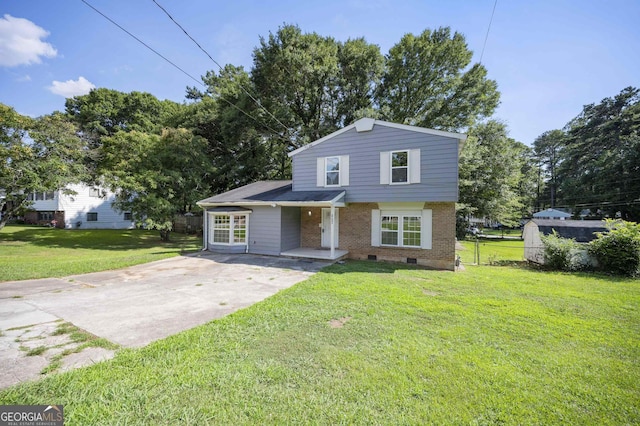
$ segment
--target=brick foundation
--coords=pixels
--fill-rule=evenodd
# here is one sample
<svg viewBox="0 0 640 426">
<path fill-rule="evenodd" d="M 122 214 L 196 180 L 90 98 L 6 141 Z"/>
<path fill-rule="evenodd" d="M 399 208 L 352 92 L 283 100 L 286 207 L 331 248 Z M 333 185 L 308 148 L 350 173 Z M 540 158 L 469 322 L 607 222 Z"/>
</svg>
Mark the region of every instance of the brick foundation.
<svg viewBox="0 0 640 426">
<path fill-rule="evenodd" d="M 371 255 L 376 256 L 377 260 L 406 263 L 408 258 L 415 259 L 417 264 L 432 268 L 450 270 L 455 270 L 455 203 L 446 203 L 425 203 L 424 209 L 432 209 L 432 250 L 409 248 L 371 247 L 371 211 L 378 208 L 378 203 L 354 203 L 339 209 L 339 248 L 349 251 L 348 258 L 367 260 Z M 303 208 L 301 218 L 301 247 L 320 248 L 321 244 L 321 231 L 319 225 L 321 221 L 321 208 Z"/>
</svg>

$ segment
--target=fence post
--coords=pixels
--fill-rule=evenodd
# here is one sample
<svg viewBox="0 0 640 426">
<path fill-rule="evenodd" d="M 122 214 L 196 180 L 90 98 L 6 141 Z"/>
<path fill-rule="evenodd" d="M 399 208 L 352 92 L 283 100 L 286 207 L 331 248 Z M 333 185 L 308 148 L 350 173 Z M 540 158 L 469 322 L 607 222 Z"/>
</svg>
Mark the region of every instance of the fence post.
<svg viewBox="0 0 640 426">
<path fill-rule="evenodd" d="M 480 249 L 479 240 L 480 239 L 476 238 L 475 246 L 475 250 L 474 250 L 477 257 L 476 262 L 477 265 L 480 265 Z"/>
</svg>

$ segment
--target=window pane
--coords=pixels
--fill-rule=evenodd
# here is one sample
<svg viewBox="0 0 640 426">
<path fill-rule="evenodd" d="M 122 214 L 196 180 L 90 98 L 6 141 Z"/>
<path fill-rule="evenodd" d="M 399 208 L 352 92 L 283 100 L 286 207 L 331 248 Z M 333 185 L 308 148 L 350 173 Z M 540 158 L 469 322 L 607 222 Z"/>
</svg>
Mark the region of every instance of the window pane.
<svg viewBox="0 0 640 426">
<path fill-rule="evenodd" d="M 97 221 L 98 219 L 98 213 L 87 213 L 87 221 Z"/>
<path fill-rule="evenodd" d="M 54 192 L 52 191 L 45 193 L 45 200 L 54 200 Z"/>
<path fill-rule="evenodd" d="M 407 174 L 407 169 L 406 167 L 404 168 L 396 168 L 392 169 L 392 182 L 398 183 L 407 182 L 407 178 L 408 172 Z"/>
<path fill-rule="evenodd" d="M 392 167 L 407 167 L 408 165 L 408 152 L 404 151 L 400 151 L 402 152 L 392 152 L 392 158 L 391 156 L 392 162 Z"/>
<path fill-rule="evenodd" d="M 399 218 L 396 216 L 382 216 L 381 221 L 382 234 L 381 235 L 381 243 L 384 245 L 398 245 L 398 229 Z"/>
<path fill-rule="evenodd" d="M 326 185 L 339 185 L 339 172 L 327 172 L 326 181 Z"/>
<path fill-rule="evenodd" d="M 36 192 L 36 201 L 39 201 L 44 199 L 44 193 L 40 192 Z"/>
<path fill-rule="evenodd" d="M 223 243 L 228 244 L 229 242 L 229 232 L 228 230 L 224 230 L 214 229 L 214 233 L 213 237 L 214 243 Z"/>
<path fill-rule="evenodd" d="M 326 170 L 327 172 L 334 171 L 338 171 L 339 169 L 339 157 L 328 157 L 326 160 Z"/>
<path fill-rule="evenodd" d="M 246 218 L 245 214 L 240 216 L 234 216 L 234 228 L 233 232 L 234 236 L 234 243 L 246 243 Z"/>
<path fill-rule="evenodd" d="M 421 244 L 421 218 L 417 216 L 408 216 L 403 218 L 403 246 L 414 246 L 419 247 Z"/>
</svg>

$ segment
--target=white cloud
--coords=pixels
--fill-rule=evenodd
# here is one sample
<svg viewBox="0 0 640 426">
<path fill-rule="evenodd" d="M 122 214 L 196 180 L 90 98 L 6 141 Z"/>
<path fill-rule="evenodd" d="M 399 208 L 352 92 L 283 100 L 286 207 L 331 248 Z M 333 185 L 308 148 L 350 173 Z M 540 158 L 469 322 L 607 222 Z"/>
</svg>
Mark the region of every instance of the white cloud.
<svg viewBox="0 0 640 426">
<path fill-rule="evenodd" d="M 49 35 L 47 31 L 26 19 L 13 17 L 5 13 L 4 18 L 0 18 L 0 66 L 9 67 L 41 63 L 41 57 L 47 57 L 52 58 L 57 55 L 57 51 L 52 45 L 41 40 Z"/>
<path fill-rule="evenodd" d="M 76 80 L 68 80 L 64 82 L 57 81 L 53 81 L 51 86 L 47 87 L 52 93 L 63 96 L 66 98 L 88 94 L 90 90 L 95 88 L 96 86 L 85 78 L 81 76 Z"/>
<path fill-rule="evenodd" d="M 32 80 L 30 76 L 30 75 L 27 74 L 17 78 L 16 81 L 19 82 L 28 82 Z"/>
</svg>

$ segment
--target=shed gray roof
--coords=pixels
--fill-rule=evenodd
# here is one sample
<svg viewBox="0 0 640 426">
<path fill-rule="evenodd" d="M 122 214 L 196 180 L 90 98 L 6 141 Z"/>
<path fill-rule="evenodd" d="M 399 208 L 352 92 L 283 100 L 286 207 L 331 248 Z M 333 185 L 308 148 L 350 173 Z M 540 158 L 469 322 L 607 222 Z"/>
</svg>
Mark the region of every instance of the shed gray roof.
<svg viewBox="0 0 640 426">
<path fill-rule="evenodd" d="M 284 181 L 260 181 L 237 188 L 230 191 L 201 200 L 197 204 L 202 205 L 239 204 L 257 204 L 284 203 L 288 204 L 297 203 L 303 204 L 308 203 L 329 203 L 337 201 L 344 195 L 344 190 L 292 191 L 292 180 Z"/>
<path fill-rule="evenodd" d="M 533 214 L 533 217 L 536 218 L 559 217 L 563 217 L 566 218 L 573 216 L 571 214 L 560 210 L 550 208 Z"/>
<path fill-rule="evenodd" d="M 570 238 L 574 239 L 578 242 L 588 242 L 596 239 L 595 232 L 603 232 L 607 231 L 604 221 L 596 220 L 560 220 L 538 219 L 531 220 L 538 226 L 539 231 L 546 235 L 552 234 L 554 229 L 561 238 Z"/>
</svg>

